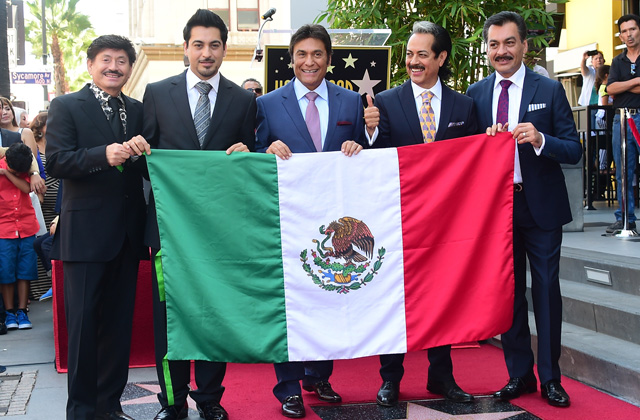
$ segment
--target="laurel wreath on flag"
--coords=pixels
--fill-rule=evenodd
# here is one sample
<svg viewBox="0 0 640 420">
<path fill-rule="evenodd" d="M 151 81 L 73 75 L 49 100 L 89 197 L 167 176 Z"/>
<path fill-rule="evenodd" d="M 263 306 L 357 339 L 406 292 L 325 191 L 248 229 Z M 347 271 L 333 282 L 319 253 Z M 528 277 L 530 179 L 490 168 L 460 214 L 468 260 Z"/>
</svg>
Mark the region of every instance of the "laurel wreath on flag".
<svg viewBox="0 0 640 420">
<path fill-rule="evenodd" d="M 378 251 L 377 259 L 364 277 L 356 281 L 353 281 L 348 284 L 333 284 L 328 281 L 323 281 L 313 270 L 308 262 L 308 250 L 304 249 L 300 254 L 300 260 L 303 264 L 302 266 L 307 275 L 311 277 L 314 283 L 326 291 L 333 291 L 344 294 L 348 293 L 352 290 L 357 290 L 371 281 L 378 272 L 382 265 L 382 261 L 386 252 L 385 248 L 381 247 Z M 345 265 L 337 262 L 331 263 L 328 257 L 325 261 L 312 249 L 311 254 L 314 264 L 322 269 L 327 270 L 333 274 L 342 278 L 349 278 L 353 274 L 363 273 L 371 266 L 369 261 L 359 265 L 349 264 Z M 323 271 L 317 270 L 321 273 Z"/>
</svg>

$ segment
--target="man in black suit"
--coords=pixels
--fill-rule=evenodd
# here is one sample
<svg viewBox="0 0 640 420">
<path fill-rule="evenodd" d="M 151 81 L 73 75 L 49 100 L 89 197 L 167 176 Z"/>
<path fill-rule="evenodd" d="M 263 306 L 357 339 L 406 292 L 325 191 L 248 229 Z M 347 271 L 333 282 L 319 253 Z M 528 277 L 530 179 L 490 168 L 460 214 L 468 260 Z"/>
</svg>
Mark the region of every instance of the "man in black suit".
<svg viewBox="0 0 640 420">
<path fill-rule="evenodd" d="M 132 419 L 122 411 L 119 399 L 127 382 L 132 323 L 139 260 L 144 254 L 143 240 L 145 211 L 141 172 L 144 161 L 136 158 L 145 150 L 146 142 L 139 135 L 142 129 L 142 104 L 122 94 L 120 90 L 129 78 L 136 58 L 134 47 L 128 39 L 117 35 L 105 35 L 94 40 L 87 51 L 87 65 L 93 81 L 78 92 L 54 98 L 50 106 L 47 125 L 47 172 L 62 181 L 64 189 L 60 218 L 53 242 L 51 257 L 63 261 L 64 277 L 65 313 L 69 337 L 68 354 L 68 391 L 67 420 L 110 419 Z"/>
<path fill-rule="evenodd" d="M 525 393 L 537 392 L 537 382 L 533 372 L 534 356 L 531 347 L 526 290 L 526 258 L 529 260 L 532 281 L 531 291 L 538 336 L 537 368 L 541 386 L 541 393 L 550 405 L 564 407 L 570 406 L 570 399 L 560 383 L 561 377 L 559 362 L 561 347 L 562 303 L 559 279 L 559 266 L 563 224 L 570 222 L 572 217 L 564 177 L 560 163 L 576 164 L 582 156 L 582 149 L 565 91 L 560 83 L 535 73 L 522 63 L 528 47 L 526 38 L 527 30 L 524 19 L 515 12 L 501 12 L 486 19 L 483 31 L 489 61 L 496 71 L 484 79 L 470 86 L 467 93 L 474 101 L 480 128 L 490 134 L 510 130 L 516 143 L 514 164 L 513 241 L 515 288 L 513 326 L 501 336 L 505 359 L 510 378 L 507 385 L 495 393 L 494 397 L 508 401 Z"/>
<path fill-rule="evenodd" d="M 422 21 L 415 23 L 407 44 L 406 69 L 410 79 L 400 86 L 378 94 L 375 98 L 375 107 L 368 96 L 369 105 L 365 111 L 365 122 L 372 147 L 396 147 L 462 137 L 476 133 L 477 129 L 473 103 L 469 98 L 450 89 L 444 83 L 450 76 L 449 60 L 451 52 L 451 37 L 444 28 L 434 23 Z M 454 380 L 450 345 L 428 349 L 429 367 L 427 389 L 454 402 L 471 402 L 474 398 L 459 387 Z M 378 405 L 393 406 L 398 403 L 399 386 L 404 372 L 403 364 L 404 354 L 380 355 L 381 366 L 380 371 L 383 382 L 376 399 Z"/>
<path fill-rule="evenodd" d="M 199 9 L 190 19 L 184 29 L 184 52 L 189 60 L 189 68 L 179 75 L 148 85 L 144 97 L 144 124 L 143 133 L 152 148 L 191 150 L 226 150 L 227 154 L 234 152 L 255 150 L 255 129 L 256 105 L 254 93 L 241 88 L 221 75 L 218 70 L 226 54 L 227 28 L 223 20 L 211 11 Z M 165 361 L 167 350 L 167 325 L 165 301 L 157 286 L 157 279 L 154 272 L 154 326 L 156 365 L 161 392 L 158 396 L 162 408 L 154 420 L 173 420 L 188 417 L 186 398 L 189 394 L 196 402 L 201 416 L 207 420 L 222 420 L 227 418 L 227 414 L 220 404 L 224 388 L 222 384 L 226 368 L 226 363 L 195 361 L 195 378 L 197 390 L 189 392 L 190 361 Z M 152 196 L 149 208 L 149 216 L 144 240 L 152 249 L 154 259 L 161 248 L 155 209 L 155 203 Z M 188 284 L 189 279 L 171 279 L 171 281 Z"/>
</svg>

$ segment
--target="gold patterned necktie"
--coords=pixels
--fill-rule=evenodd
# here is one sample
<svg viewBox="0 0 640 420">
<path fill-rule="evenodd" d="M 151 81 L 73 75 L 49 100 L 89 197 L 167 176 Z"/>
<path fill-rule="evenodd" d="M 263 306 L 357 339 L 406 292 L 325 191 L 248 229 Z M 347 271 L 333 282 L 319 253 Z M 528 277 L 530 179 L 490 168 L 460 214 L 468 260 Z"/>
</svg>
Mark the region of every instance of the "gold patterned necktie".
<svg viewBox="0 0 640 420">
<path fill-rule="evenodd" d="M 421 94 L 423 101 L 420 111 L 419 117 L 424 143 L 432 143 L 435 139 L 436 130 L 435 119 L 435 115 L 433 109 L 431 105 L 431 100 L 434 95 L 431 91 L 425 91 Z"/>
</svg>

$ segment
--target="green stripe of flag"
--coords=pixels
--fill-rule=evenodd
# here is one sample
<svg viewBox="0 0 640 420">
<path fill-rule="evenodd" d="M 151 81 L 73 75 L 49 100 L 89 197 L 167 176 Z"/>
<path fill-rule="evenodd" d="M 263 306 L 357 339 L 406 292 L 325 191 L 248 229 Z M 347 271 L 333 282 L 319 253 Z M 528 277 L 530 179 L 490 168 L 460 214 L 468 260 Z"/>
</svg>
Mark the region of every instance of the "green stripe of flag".
<svg viewBox="0 0 640 420">
<path fill-rule="evenodd" d="M 170 360 L 204 360 L 246 362 L 260 360 L 287 361 L 286 325 L 276 159 L 273 155 L 208 151 L 154 150 L 147 160 L 156 205 L 162 250 L 162 258 L 167 306 L 168 356 Z M 214 249 L 226 249 L 223 256 Z"/>
</svg>

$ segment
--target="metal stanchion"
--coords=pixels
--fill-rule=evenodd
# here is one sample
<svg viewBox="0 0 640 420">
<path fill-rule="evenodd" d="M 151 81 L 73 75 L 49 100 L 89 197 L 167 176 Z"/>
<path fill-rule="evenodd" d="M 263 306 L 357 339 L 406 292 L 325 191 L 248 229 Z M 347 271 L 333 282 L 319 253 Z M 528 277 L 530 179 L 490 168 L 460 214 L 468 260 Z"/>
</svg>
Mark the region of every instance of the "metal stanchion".
<svg viewBox="0 0 640 420">
<path fill-rule="evenodd" d="M 630 114 L 626 108 L 619 109 L 620 115 L 621 143 L 621 157 L 620 161 L 621 181 L 621 193 L 618 199 L 620 203 L 622 213 L 623 229 L 615 231 L 613 234 L 615 237 L 624 239 L 627 238 L 637 237 L 638 233 L 634 230 L 628 229 L 627 198 L 627 188 L 629 187 L 627 184 L 627 164 L 626 159 L 627 147 L 627 118 L 631 118 Z"/>
</svg>

